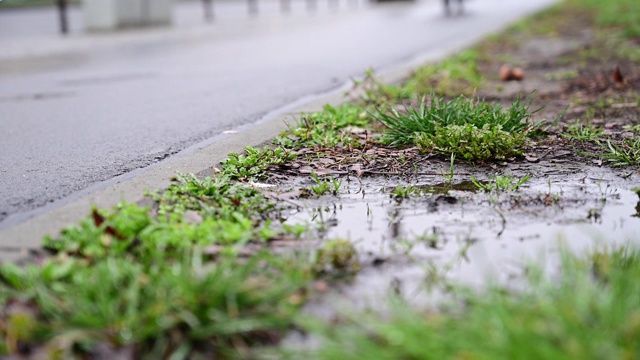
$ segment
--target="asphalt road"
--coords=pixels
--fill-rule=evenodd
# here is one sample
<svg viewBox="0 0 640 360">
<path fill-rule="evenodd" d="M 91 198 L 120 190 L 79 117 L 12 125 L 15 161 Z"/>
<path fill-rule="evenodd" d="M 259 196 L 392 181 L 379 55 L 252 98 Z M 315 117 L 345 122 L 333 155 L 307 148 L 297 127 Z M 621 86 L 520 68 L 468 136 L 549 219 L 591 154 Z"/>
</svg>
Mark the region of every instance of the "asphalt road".
<svg viewBox="0 0 640 360">
<path fill-rule="evenodd" d="M 368 69 L 389 67 L 423 52 L 495 31 L 522 16 L 555 2 L 551 0 L 474 0 L 467 3 L 464 16 L 444 17 L 440 2 L 431 1 L 373 6 L 339 4 L 335 11 L 329 8 L 310 13 L 303 9 L 284 15 L 277 12 L 277 2 L 262 8 L 261 15 L 250 17 L 236 6 L 234 12 L 225 13 L 221 4 L 216 9 L 217 20 L 211 25 L 200 25 L 195 7 L 188 11 L 182 8 L 174 29 L 134 31 L 108 35 L 83 35 L 73 26 L 75 34 L 66 39 L 38 30 L 38 16 L 48 16 L 45 10 L 0 12 L 0 90 L 0 230 L 31 217 L 39 208 L 122 174 L 157 163 L 190 146 L 232 129 L 258 121 L 262 115 L 305 96 L 335 88 Z M 80 19 L 76 11 L 73 19 Z"/>
</svg>

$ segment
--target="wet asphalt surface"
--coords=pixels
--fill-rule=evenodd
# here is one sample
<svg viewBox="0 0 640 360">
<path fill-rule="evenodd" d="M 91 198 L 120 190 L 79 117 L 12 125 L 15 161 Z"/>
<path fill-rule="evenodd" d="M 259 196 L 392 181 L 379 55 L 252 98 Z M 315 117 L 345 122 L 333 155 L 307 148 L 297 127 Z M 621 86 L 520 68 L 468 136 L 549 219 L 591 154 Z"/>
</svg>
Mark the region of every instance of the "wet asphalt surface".
<svg viewBox="0 0 640 360">
<path fill-rule="evenodd" d="M 9 227 L 29 217 L 37 209 L 89 187 L 161 161 L 186 148 L 232 129 L 258 121 L 263 115 L 303 97 L 336 88 L 368 69 L 389 67 L 424 52 L 464 38 L 496 30 L 519 17 L 554 1 L 475 0 L 467 3 L 465 15 L 445 17 L 438 1 L 377 5 L 337 3 L 333 9 L 319 2 L 317 12 L 293 8 L 289 14 L 280 14 L 278 3 L 263 4 L 258 15 L 250 16 L 237 4 L 217 4 L 215 23 L 203 26 L 196 4 L 180 5 L 174 30 L 141 30 L 109 35 L 83 35 L 78 28 L 81 17 L 77 9 L 72 10 L 72 35 L 65 39 L 50 34 L 51 24 L 37 20 L 55 14 L 48 10 L 0 11 L 0 59 L 0 229 Z"/>
</svg>

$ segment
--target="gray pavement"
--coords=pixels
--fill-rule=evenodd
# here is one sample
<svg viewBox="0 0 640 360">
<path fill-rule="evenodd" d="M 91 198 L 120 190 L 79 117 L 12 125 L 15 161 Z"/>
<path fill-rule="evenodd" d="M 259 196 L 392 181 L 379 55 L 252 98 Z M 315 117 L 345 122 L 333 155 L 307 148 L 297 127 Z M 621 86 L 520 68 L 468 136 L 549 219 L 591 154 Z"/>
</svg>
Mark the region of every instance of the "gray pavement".
<svg viewBox="0 0 640 360">
<path fill-rule="evenodd" d="M 273 136 L 273 130 L 242 135 L 228 148 L 217 147 L 215 157 L 194 150 L 204 144 L 214 145 L 226 130 L 252 128 L 265 115 L 297 100 L 337 88 L 370 67 L 384 71 L 421 55 L 441 56 L 467 45 L 531 12 L 551 4 L 554 0 L 474 0 L 467 3 L 466 15 L 444 18 L 439 2 L 430 1 L 373 6 L 341 4 L 339 8 L 307 12 L 303 7 L 285 16 L 278 11 L 278 2 L 262 3 L 260 16 L 247 16 L 244 8 L 230 3 L 228 14 L 221 3 L 216 9 L 217 20 L 209 26 L 199 22 L 200 9 L 191 4 L 182 5 L 177 12 L 182 18 L 173 29 L 149 29 L 112 34 L 84 35 L 76 28 L 68 39 L 37 29 L 18 31 L 12 38 L 10 26 L 0 25 L 0 119 L 3 128 L 0 137 L 0 230 L 11 228 L 39 214 L 63 207 L 80 196 L 103 191 L 117 183 L 143 176 L 147 170 L 161 167 L 185 149 L 199 157 L 199 170 L 225 153 Z M 8 24 L 7 19 L 25 16 L 26 12 L 4 12 L 0 13 L 0 24 Z M 0 245 L 11 244 L 15 232 L 0 232 Z M 73 217 L 60 213 L 59 220 L 73 222 Z M 195 171 L 191 166 L 171 170 Z M 119 196 L 133 192 L 119 188 Z"/>
</svg>

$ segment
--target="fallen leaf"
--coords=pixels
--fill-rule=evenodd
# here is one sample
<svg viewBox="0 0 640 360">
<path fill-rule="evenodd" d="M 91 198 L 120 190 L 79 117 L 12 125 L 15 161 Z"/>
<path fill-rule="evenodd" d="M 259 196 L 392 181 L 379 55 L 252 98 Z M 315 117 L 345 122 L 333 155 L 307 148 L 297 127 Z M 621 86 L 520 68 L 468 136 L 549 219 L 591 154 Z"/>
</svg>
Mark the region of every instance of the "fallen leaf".
<svg viewBox="0 0 640 360">
<path fill-rule="evenodd" d="M 318 280 L 313 285 L 315 290 L 322 293 L 326 292 L 329 290 L 329 286 L 327 282 L 323 280 Z"/>
<path fill-rule="evenodd" d="M 105 217 L 100 214 L 97 209 L 94 208 L 92 211 L 92 216 L 94 223 L 96 227 L 101 227 L 106 219 L 105 218 Z M 120 234 L 114 228 L 110 226 L 106 226 L 104 230 L 106 234 L 115 237 L 119 239 L 123 239 L 124 237 Z"/>
<path fill-rule="evenodd" d="M 362 169 L 361 164 L 353 164 L 353 165 L 349 167 L 349 171 L 351 171 L 355 172 L 357 177 L 361 177 L 363 173 Z"/>
<path fill-rule="evenodd" d="M 539 158 L 531 156 L 526 156 L 525 159 L 530 162 L 535 163 L 539 162 Z"/>
<path fill-rule="evenodd" d="M 96 227 L 100 227 L 104 222 L 105 220 L 104 216 L 102 216 L 95 208 L 93 209 L 92 210 L 92 214 L 91 214 L 95 225 Z"/>
<path fill-rule="evenodd" d="M 329 165 L 335 163 L 335 160 L 328 158 L 321 158 L 317 160 L 320 163 Z"/>
<path fill-rule="evenodd" d="M 622 137 L 626 139 L 634 139 L 635 137 L 635 133 L 630 131 L 629 131 L 621 133 L 621 137 Z"/>
<path fill-rule="evenodd" d="M 613 77 L 614 82 L 618 83 L 622 83 L 624 82 L 624 78 L 622 74 L 618 65 L 617 64 L 614 68 L 614 72 Z"/>
</svg>

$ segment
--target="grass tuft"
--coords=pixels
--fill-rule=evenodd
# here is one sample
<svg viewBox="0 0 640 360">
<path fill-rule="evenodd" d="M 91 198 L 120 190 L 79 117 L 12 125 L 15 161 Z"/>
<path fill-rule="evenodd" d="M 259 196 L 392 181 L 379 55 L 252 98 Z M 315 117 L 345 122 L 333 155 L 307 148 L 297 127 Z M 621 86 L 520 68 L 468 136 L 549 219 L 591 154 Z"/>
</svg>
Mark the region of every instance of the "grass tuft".
<svg viewBox="0 0 640 360">
<path fill-rule="evenodd" d="M 271 218 L 280 218 L 275 205 L 257 190 L 220 175 L 214 178 L 199 179 L 192 175 L 179 175 L 168 189 L 152 196 L 154 200 L 152 207 L 124 203 L 109 211 L 96 209 L 78 226 L 66 228 L 58 238 L 47 238 L 43 244 L 54 255 L 40 263 L 23 266 L 8 264 L 0 265 L 0 305 L 4 310 L 0 315 L 0 354 L 18 354 L 25 349 L 42 349 L 61 358 L 96 358 L 108 356 L 100 353 L 107 348 L 131 353 L 133 358 L 186 358 L 195 353 L 208 357 L 236 357 L 255 345 L 275 343 L 291 325 L 297 309 L 304 302 L 307 284 L 316 273 L 314 265 L 293 255 L 267 253 L 256 245 L 286 233 L 299 237 L 305 228 L 293 226 L 272 226 Z M 253 250 L 243 251 L 240 246 L 253 242 Z"/>
<path fill-rule="evenodd" d="M 521 178 L 513 177 L 507 174 L 508 175 L 497 175 L 493 177 L 488 181 L 484 184 L 480 182 L 472 176 L 471 181 L 477 188 L 486 192 L 509 192 L 518 191 L 520 187 L 526 183 L 532 176 L 528 175 L 528 174 Z"/>
<path fill-rule="evenodd" d="M 417 310 L 399 299 L 390 316 L 381 317 L 370 314 L 351 316 L 349 321 L 331 329 L 324 327 L 327 342 L 308 356 L 314 359 L 460 359 L 632 359 L 640 353 L 640 285 L 640 251 L 626 248 L 595 252 L 585 259 L 565 254 L 560 278 L 554 281 L 545 279 L 538 270 L 528 272 L 529 288 L 517 293 L 502 287 L 496 287 L 481 292 L 463 288 L 450 287 L 457 301 L 450 302 L 439 312 Z"/>
<path fill-rule="evenodd" d="M 529 122 L 533 113 L 529 111 L 530 101 L 517 100 L 506 110 L 500 105 L 479 100 L 475 101 L 461 96 L 450 101 L 446 101 L 432 93 L 430 102 L 423 100 L 418 107 L 406 107 L 402 113 L 394 109 L 379 113 L 376 117 L 387 129 L 382 141 L 393 146 L 417 145 L 423 150 L 448 155 L 452 154 L 469 161 L 485 161 L 495 159 L 502 159 L 521 154 L 527 135 L 535 126 Z"/>
<path fill-rule="evenodd" d="M 282 147 L 274 149 L 266 148 L 245 147 L 245 154 L 229 153 L 227 158 L 222 163 L 222 172 L 226 175 L 234 179 L 244 180 L 263 179 L 266 177 L 266 169 L 270 166 L 283 164 L 295 159 L 295 156 Z"/>
<path fill-rule="evenodd" d="M 640 138 L 634 139 L 636 140 L 626 139 L 617 144 L 609 140 L 605 144 L 598 142 L 602 149 L 607 152 L 599 156 L 611 162 L 612 166 L 640 165 Z"/>
<path fill-rule="evenodd" d="M 100 357 L 100 344 L 115 348 L 131 348 L 135 358 L 167 358 L 168 354 L 191 353 L 196 351 L 216 357 L 238 352 L 251 345 L 273 342 L 292 322 L 292 318 L 300 304 L 296 297 L 307 281 L 310 273 L 284 260 L 264 253 L 257 254 L 242 262 L 233 257 L 224 258 L 214 263 L 205 263 L 197 249 L 184 252 L 179 259 L 166 258 L 159 251 L 153 261 L 135 262 L 122 258 L 110 257 L 94 264 L 72 259 L 54 259 L 41 266 L 32 265 L 22 268 L 12 265 L 5 265 L 0 268 L 0 279 L 2 290 L 14 305 L 24 309 L 20 312 L 22 325 L 16 323 L 18 317 L 0 315 L 0 336 L 5 338 L 6 353 L 15 353 L 31 344 L 45 343 L 49 351 L 61 354 L 60 358 L 87 357 Z M 29 329 L 28 334 L 19 329 Z"/>
<path fill-rule="evenodd" d="M 472 162 L 479 161 L 502 160 L 521 155 L 526 142 L 526 135 L 522 133 L 509 133 L 502 130 L 501 126 L 497 125 L 484 125 L 481 129 L 467 123 L 466 125 L 452 125 L 444 127 L 437 127 L 434 135 L 429 135 L 422 133 L 415 136 L 415 143 L 420 150 L 424 152 L 432 152 L 445 155 L 453 154 L 459 158 Z"/>
<path fill-rule="evenodd" d="M 568 3 L 573 3 L 593 9 L 597 12 L 597 19 L 600 24 L 607 27 L 611 27 L 619 29 L 625 36 L 632 38 L 640 37 L 640 3 L 635 0 L 611 0 L 607 1 L 589 0 L 572 0 Z"/>
<path fill-rule="evenodd" d="M 418 96 L 422 96 L 433 91 L 441 95 L 448 96 L 457 96 L 460 94 L 471 96 L 475 90 L 481 86 L 483 77 L 478 67 L 479 53 L 474 50 L 465 50 L 436 64 L 427 65 L 417 69 L 412 77 L 403 87 L 405 93 L 414 94 Z"/>
<path fill-rule="evenodd" d="M 369 121 L 367 112 L 359 106 L 351 104 L 346 104 L 336 107 L 327 104 L 322 111 L 310 114 L 305 114 L 298 119 L 294 125 L 289 125 L 289 133 L 281 135 L 274 140 L 274 144 L 290 149 L 299 149 L 305 147 L 311 147 L 330 148 L 340 144 L 358 144 L 352 140 L 349 128 L 361 128 L 367 126 Z"/>
<path fill-rule="evenodd" d="M 559 134 L 563 137 L 572 140 L 586 141 L 590 141 L 598 138 L 602 136 L 604 132 L 603 128 L 587 124 L 582 124 L 578 119 L 575 124 L 569 125 L 566 132 Z"/>
</svg>

